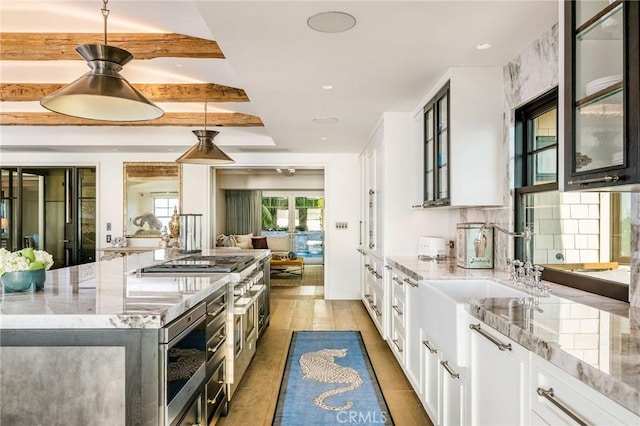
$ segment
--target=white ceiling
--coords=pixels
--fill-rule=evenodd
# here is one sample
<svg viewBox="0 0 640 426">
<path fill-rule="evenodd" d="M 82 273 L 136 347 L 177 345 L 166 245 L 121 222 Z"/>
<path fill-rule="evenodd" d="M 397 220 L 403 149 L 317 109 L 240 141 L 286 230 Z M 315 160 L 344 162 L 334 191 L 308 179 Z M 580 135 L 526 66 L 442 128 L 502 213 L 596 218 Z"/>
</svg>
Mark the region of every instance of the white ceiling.
<svg viewBox="0 0 640 426">
<path fill-rule="evenodd" d="M 265 128 L 221 128 L 216 141 L 227 152 L 249 149 L 253 146 L 271 146 L 291 152 L 361 152 L 383 111 L 414 111 L 433 84 L 450 66 L 503 66 L 557 21 L 558 2 L 541 0 L 469 1 L 172 1 L 110 0 L 109 32 L 174 32 L 216 40 L 228 59 L 158 59 L 133 61 L 125 66 L 123 74 L 132 83 L 209 82 L 243 88 L 251 99 L 250 103 L 209 104 L 209 111 L 236 111 L 261 116 Z M 145 151 L 176 149 L 193 145 L 197 141 L 188 129 L 160 127 L 29 127 L 3 126 L 1 148 L 8 150 L 31 145 L 31 150 L 43 146 L 43 135 L 58 146 L 49 149 L 75 152 L 84 150 L 109 151 L 117 136 L 132 135 L 140 139 L 139 145 L 127 149 Z M 0 0 L 0 30 L 4 32 L 102 32 L 101 0 L 56 1 Z M 0 61 L 0 82 L 70 82 L 88 70 L 83 60 L 39 62 Z M 329 34 L 313 31 L 305 24 L 309 17 L 323 11 L 344 11 L 357 19 L 355 27 L 348 32 Z M 0 107 L 4 111 L 43 111 L 37 102 L 27 103 L 3 102 Z M 203 111 L 203 104 L 158 104 L 166 111 Z M 338 118 L 337 124 L 316 124 L 311 120 L 325 117 Z M 476 44 L 491 43 L 491 49 L 477 51 Z M 333 90 L 323 90 L 322 85 L 333 85 Z"/>
</svg>

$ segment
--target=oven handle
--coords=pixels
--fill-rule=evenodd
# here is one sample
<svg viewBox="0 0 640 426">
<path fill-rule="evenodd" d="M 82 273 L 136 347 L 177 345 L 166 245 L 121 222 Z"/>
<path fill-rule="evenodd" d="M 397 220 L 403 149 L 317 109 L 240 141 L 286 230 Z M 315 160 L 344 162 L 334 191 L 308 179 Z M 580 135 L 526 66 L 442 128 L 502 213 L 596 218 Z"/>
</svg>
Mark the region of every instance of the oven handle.
<svg viewBox="0 0 640 426">
<path fill-rule="evenodd" d="M 172 339 L 168 343 L 167 349 L 171 348 L 174 344 L 178 342 L 189 333 L 203 322 L 206 321 L 206 315 L 203 314 L 192 322 L 192 324 L 182 331 Z"/>
</svg>

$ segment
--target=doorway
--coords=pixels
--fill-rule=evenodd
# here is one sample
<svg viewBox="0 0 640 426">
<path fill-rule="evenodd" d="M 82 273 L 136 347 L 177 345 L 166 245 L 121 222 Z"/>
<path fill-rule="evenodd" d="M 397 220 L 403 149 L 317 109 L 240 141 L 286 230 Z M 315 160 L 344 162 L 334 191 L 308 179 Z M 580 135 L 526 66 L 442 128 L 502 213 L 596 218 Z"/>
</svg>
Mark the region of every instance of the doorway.
<svg viewBox="0 0 640 426">
<path fill-rule="evenodd" d="M 262 226 L 262 235 L 269 237 L 288 237 L 288 251 L 293 251 L 298 256 L 304 258 L 305 264 L 324 264 L 323 234 L 324 198 L 322 191 L 310 191 L 306 192 L 294 191 L 263 191 L 262 196 L 263 215 Z"/>
<path fill-rule="evenodd" d="M 0 174 L 1 202 L 0 206 L 1 246 L 12 252 L 27 247 L 44 250 L 51 254 L 55 260 L 52 268 L 66 267 L 95 261 L 96 249 L 96 172 L 95 167 L 1 167 Z"/>
</svg>

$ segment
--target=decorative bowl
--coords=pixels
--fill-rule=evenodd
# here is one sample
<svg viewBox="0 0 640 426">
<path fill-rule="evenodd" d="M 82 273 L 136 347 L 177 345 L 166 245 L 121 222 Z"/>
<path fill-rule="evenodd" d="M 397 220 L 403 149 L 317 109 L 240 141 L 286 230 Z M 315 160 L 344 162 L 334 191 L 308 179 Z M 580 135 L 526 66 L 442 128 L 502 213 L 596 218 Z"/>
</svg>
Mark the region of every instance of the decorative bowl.
<svg viewBox="0 0 640 426">
<path fill-rule="evenodd" d="M 45 269 L 38 269 L 40 270 L 6 272 L 0 276 L 0 280 L 2 283 L 4 293 L 23 292 L 32 292 L 42 290 L 44 289 L 44 283 L 46 279 L 46 273 Z"/>
</svg>

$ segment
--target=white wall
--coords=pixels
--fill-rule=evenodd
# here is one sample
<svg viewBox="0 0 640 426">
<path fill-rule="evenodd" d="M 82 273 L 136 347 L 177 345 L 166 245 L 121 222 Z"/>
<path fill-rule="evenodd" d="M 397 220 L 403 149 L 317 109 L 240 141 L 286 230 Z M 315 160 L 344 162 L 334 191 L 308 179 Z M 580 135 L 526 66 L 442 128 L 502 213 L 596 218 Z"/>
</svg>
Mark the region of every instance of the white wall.
<svg viewBox="0 0 640 426">
<path fill-rule="evenodd" d="M 239 167 L 264 166 L 310 168 L 324 168 L 325 212 L 325 298 L 330 299 L 358 299 L 358 260 L 357 256 L 358 192 L 359 183 L 358 158 L 356 154 L 270 154 L 234 154 L 235 165 Z M 103 153 L 97 154 L 61 153 L 49 153 L 37 156 L 32 153 L 10 153 L 2 152 L 2 165 L 63 166 L 95 166 L 97 170 L 97 236 L 98 246 L 105 246 L 106 222 L 112 223 L 112 236 L 123 235 L 123 163 L 139 161 L 175 161 L 176 153 L 159 154 Z M 183 212 L 203 214 L 203 248 L 211 247 L 213 224 L 217 223 L 218 207 L 214 204 L 215 176 L 209 166 L 185 164 L 183 168 Z M 156 239 L 139 239 L 132 244 L 141 245 L 157 244 Z M 336 221 L 348 222 L 349 226 L 347 230 L 335 230 Z"/>
</svg>

